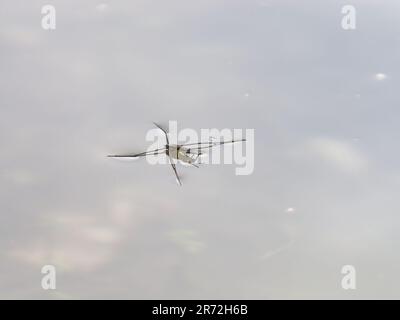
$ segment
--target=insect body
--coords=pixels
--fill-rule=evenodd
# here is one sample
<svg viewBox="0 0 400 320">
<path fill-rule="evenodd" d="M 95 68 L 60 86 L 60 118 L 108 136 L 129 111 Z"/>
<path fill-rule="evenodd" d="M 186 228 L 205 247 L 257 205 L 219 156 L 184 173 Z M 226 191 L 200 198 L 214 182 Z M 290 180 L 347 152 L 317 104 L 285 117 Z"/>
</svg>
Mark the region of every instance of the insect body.
<svg viewBox="0 0 400 320">
<path fill-rule="evenodd" d="M 133 158 L 144 157 L 150 155 L 166 154 L 169 160 L 176 177 L 177 183 L 181 186 L 181 182 L 174 161 L 175 160 L 182 162 L 182 163 L 198 167 L 196 163 L 199 157 L 203 154 L 203 150 L 207 149 L 224 144 L 245 141 L 245 139 L 237 140 L 214 142 L 211 141 L 207 142 L 202 142 L 179 145 L 171 144 L 169 143 L 168 134 L 166 130 L 156 123 L 154 123 L 159 129 L 163 131 L 165 135 L 166 141 L 164 148 L 160 148 L 140 153 L 135 154 L 115 155 L 108 155 L 108 157 L 121 158 Z"/>
</svg>

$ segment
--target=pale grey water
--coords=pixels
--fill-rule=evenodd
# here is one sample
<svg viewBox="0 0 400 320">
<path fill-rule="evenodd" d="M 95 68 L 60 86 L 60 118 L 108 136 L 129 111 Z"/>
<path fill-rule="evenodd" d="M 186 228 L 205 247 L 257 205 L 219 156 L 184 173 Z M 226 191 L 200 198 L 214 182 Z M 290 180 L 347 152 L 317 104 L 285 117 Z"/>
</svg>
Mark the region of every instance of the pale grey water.
<svg viewBox="0 0 400 320">
<path fill-rule="evenodd" d="M 248 299 L 291 298 L 400 298 L 399 253 L 400 224 L 398 198 L 400 182 L 399 159 L 399 81 L 400 5 L 398 1 L 351 1 L 357 11 L 357 30 L 345 31 L 341 27 L 343 1 L 267 1 L 237 0 L 111 1 L 102 6 L 96 1 L 51 1 L 57 11 L 56 31 L 44 31 L 40 25 L 42 1 L 1 0 L 0 5 L 0 198 L 0 298 L 226 298 Z M 182 128 L 255 128 L 255 172 L 249 176 L 235 176 L 233 166 L 205 166 L 200 169 L 179 167 L 184 176 L 182 188 L 177 188 L 170 167 L 150 166 L 145 161 L 122 163 L 105 158 L 106 153 L 147 148 L 145 134 L 156 120 L 177 120 Z M 41 266 L 51 264 L 57 267 L 57 291 L 44 291 L 41 287 Z M 349 263 L 357 270 L 357 290 L 341 289 L 341 267 Z M 378 73 L 386 74 L 386 79 L 376 79 Z"/>
</svg>

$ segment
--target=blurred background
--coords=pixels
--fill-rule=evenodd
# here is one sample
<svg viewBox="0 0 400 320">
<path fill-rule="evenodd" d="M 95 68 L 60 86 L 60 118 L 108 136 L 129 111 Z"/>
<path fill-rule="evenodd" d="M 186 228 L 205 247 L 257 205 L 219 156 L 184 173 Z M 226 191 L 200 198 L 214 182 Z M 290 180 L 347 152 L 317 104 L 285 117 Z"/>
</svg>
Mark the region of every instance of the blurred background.
<svg viewBox="0 0 400 320">
<path fill-rule="evenodd" d="M 228 0 L 186 1 L 182 0 L 46 1 L 1 0 L 0 11 L 0 298 L 5 299 L 299 299 L 400 298 L 399 254 L 400 226 L 398 198 L 400 188 L 399 113 L 400 2 L 393 0 L 381 1 L 353 0 L 356 11 L 356 30 L 342 29 L 344 1 Z M 179 129 L 224 128 L 255 129 L 255 171 L 250 176 L 235 176 L 235 165 L 208 165 L 200 169 L 178 166 L 184 187 L 177 187 L 171 168 L 163 165 L 151 166 L 146 161 L 122 162 L 104 157 L 110 153 L 147 150 L 145 136 L 154 121 L 178 120 Z M 57 290 L 42 290 L 42 265 L 53 264 L 57 271 Z M 48 3 L 56 8 L 56 30 L 43 30 L 41 8 Z M 353 265 L 356 270 L 356 290 L 344 290 L 341 285 L 343 265 Z"/>
</svg>

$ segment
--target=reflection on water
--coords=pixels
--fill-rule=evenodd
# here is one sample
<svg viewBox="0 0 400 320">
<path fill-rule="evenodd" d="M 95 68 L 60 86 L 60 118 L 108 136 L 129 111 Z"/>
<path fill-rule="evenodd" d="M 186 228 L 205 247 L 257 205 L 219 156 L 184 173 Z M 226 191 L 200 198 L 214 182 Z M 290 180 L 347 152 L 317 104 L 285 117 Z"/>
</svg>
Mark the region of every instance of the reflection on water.
<svg viewBox="0 0 400 320">
<path fill-rule="evenodd" d="M 363 276 L 354 298 L 399 298 L 397 269 L 400 262 L 397 254 L 398 232 L 397 195 L 399 187 L 398 150 L 398 54 L 396 2 L 384 2 L 376 13 L 376 6 L 365 2 L 356 5 L 361 23 L 356 30 L 346 31 L 340 27 L 341 9 L 338 4 L 309 1 L 306 6 L 295 1 L 230 1 L 172 2 L 122 1 L 106 4 L 70 2 L 56 5 L 58 19 L 57 30 L 49 32 L 39 29 L 41 1 L 31 1 L 22 7 L 10 0 L 0 3 L 1 95 L 0 146 L 1 234 L 0 298 L 343 298 L 350 297 L 340 287 L 342 265 L 352 264 Z M 236 176 L 229 166 L 204 166 L 200 169 L 180 167 L 186 183 L 177 189 L 171 172 L 162 166 L 150 166 L 142 161 L 122 163 L 111 161 L 104 156 L 114 150 L 140 150 L 146 147 L 143 133 L 157 119 L 178 120 L 179 126 L 194 128 L 255 128 L 255 170 L 251 176 Z M 58 274 L 56 293 L 40 289 L 41 267 L 46 264 L 56 265 Z"/>
</svg>

